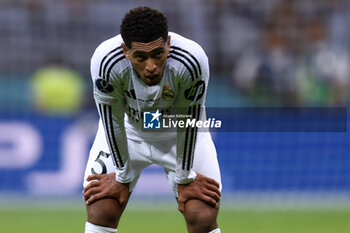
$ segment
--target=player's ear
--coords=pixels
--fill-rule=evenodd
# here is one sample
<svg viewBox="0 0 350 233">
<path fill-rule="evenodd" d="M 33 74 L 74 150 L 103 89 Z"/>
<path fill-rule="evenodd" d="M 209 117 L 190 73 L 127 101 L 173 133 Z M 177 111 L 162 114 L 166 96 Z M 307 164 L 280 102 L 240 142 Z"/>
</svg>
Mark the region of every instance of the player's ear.
<svg viewBox="0 0 350 233">
<path fill-rule="evenodd" d="M 172 36 L 168 35 L 167 44 L 167 51 L 170 52 L 170 43 L 171 37 Z"/>
<path fill-rule="evenodd" d="M 130 57 L 127 46 L 123 43 L 121 44 L 125 57 L 130 60 Z"/>
</svg>

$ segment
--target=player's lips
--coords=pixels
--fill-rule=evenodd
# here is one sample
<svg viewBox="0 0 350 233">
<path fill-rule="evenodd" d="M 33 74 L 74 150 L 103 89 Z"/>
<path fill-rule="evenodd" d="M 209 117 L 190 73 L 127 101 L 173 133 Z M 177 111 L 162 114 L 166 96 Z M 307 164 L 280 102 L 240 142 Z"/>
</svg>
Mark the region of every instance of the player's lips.
<svg viewBox="0 0 350 233">
<path fill-rule="evenodd" d="M 146 75 L 145 78 L 153 80 L 151 79 L 155 79 L 159 77 L 159 74 L 154 74 L 152 75 Z"/>
<path fill-rule="evenodd" d="M 152 75 L 148 74 L 143 76 L 143 78 L 142 78 L 144 82 L 148 85 L 154 85 L 159 83 L 161 79 L 161 74 L 159 73 L 155 74 L 150 74 Z"/>
</svg>

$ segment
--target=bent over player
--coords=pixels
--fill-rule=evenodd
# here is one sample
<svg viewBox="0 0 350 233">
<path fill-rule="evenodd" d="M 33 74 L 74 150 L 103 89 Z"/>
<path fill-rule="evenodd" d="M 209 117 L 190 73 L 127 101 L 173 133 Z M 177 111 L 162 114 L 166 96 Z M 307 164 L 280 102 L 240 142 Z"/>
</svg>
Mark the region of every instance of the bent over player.
<svg viewBox="0 0 350 233">
<path fill-rule="evenodd" d="M 156 119 L 163 113 L 187 114 L 192 119 L 206 119 L 204 104 L 209 77 L 208 59 L 202 48 L 196 43 L 177 34 L 168 32 L 167 18 L 159 11 L 146 7 L 139 7 L 129 11 L 124 17 L 121 26 L 121 34 L 105 41 L 96 49 L 91 60 L 91 73 L 94 85 L 94 97 L 100 117 L 98 131 L 90 153 L 85 173 L 84 190 L 88 218 L 85 227 L 85 233 L 99 233 L 116 232 L 119 220 L 127 204 L 130 195 L 143 169 L 152 164 L 157 164 L 163 167 L 168 181 L 178 201 L 178 207 L 186 221 L 188 233 L 220 233 L 216 220 L 221 196 L 221 180 L 215 147 L 209 132 L 202 132 L 196 127 L 179 128 L 175 130 L 154 130 L 150 132 L 143 129 L 144 112 L 152 113 L 152 120 Z"/>
</svg>

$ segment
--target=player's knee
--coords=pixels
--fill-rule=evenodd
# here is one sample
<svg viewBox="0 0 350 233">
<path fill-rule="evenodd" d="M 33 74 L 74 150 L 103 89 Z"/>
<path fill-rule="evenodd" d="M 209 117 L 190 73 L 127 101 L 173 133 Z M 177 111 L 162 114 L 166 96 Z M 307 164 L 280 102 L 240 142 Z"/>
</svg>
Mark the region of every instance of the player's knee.
<svg viewBox="0 0 350 233">
<path fill-rule="evenodd" d="M 191 227 L 195 227 L 196 229 L 200 229 L 199 232 L 209 232 L 214 229 L 217 228 L 217 221 L 216 223 L 217 214 L 218 210 L 209 206 L 203 202 L 190 205 L 188 201 L 185 207 L 184 215 L 186 220 L 187 225 Z"/>
<path fill-rule="evenodd" d="M 117 226 L 124 207 L 120 207 L 115 199 L 104 199 L 96 202 L 88 206 L 87 205 L 88 222 L 101 226 L 116 228 Z"/>
</svg>

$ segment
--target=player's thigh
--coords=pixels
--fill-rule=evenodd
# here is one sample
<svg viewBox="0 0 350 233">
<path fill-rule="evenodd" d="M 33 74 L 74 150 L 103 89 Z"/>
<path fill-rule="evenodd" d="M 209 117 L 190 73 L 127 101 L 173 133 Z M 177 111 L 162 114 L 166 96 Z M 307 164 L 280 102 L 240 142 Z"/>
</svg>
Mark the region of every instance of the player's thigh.
<svg viewBox="0 0 350 233">
<path fill-rule="evenodd" d="M 194 155 L 193 167 L 193 171 L 200 173 L 217 181 L 220 185 L 220 192 L 222 188 L 220 170 L 217 158 L 217 153 L 213 142 L 210 133 L 206 132 L 201 132 L 203 133 L 198 133 L 196 143 Z M 163 155 L 160 165 L 163 166 L 165 171 L 167 175 L 167 179 L 176 197 L 177 195 L 177 185 L 174 180 L 175 176 L 176 160 L 176 140 L 174 145 L 169 142 L 162 144 L 165 146 L 168 152 Z"/>
<path fill-rule="evenodd" d="M 89 154 L 89 158 L 86 166 L 83 186 L 85 187 L 89 182 L 85 180 L 89 175 L 94 174 L 104 174 L 111 173 L 115 172 L 116 167 L 115 167 L 111 153 L 110 153 L 103 128 L 104 127 L 100 124 L 95 140 Z M 135 178 L 130 184 L 130 191 L 132 191 L 136 184 L 142 170 L 151 164 L 147 156 L 149 156 L 149 146 L 147 143 L 140 141 L 136 141 L 128 139 L 127 141 L 128 145 L 129 155 L 130 164 L 134 172 Z"/>
</svg>

